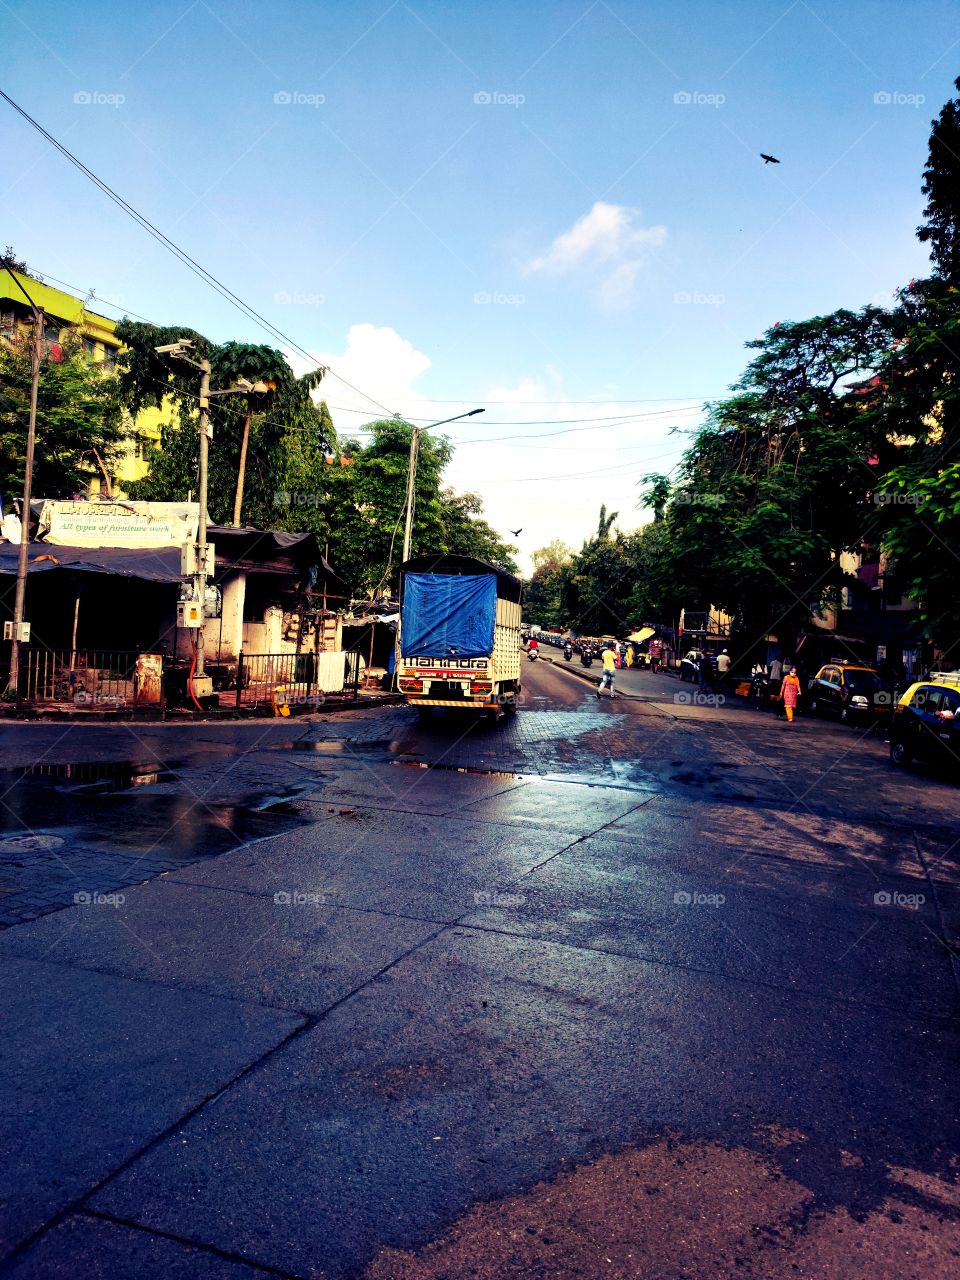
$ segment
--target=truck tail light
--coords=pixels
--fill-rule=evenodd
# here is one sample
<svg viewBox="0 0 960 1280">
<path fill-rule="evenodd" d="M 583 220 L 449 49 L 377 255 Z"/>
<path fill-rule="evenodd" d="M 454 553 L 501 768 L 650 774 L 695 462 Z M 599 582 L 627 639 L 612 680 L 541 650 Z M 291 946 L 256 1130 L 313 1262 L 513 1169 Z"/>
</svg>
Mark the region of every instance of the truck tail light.
<svg viewBox="0 0 960 1280">
<path fill-rule="evenodd" d="M 406 677 L 401 677 L 398 682 L 400 690 L 404 692 L 423 692 L 423 680 L 418 678 Z"/>
<path fill-rule="evenodd" d="M 492 681 L 471 681 L 471 693 L 476 694 L 484 694 L 492 692 Z"/>
</svg>

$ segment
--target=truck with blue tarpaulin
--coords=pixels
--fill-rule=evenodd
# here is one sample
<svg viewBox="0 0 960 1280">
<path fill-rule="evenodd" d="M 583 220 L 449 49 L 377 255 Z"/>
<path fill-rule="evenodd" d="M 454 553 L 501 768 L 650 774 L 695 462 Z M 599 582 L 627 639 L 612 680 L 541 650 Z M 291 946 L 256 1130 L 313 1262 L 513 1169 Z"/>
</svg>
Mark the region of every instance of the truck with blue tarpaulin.
<svg viewBox="0 0 960 1280">
<path fill-rule="evenodd" d="M 480 711 L 494 716 L 515 711 L 520 691 L 520 649 L 522 584 L 517 577 L 483 561 L 455 554 L 439 553 L 418 556 L 402 564 L 400 572 L 400 619 L 398 631 L 396 668 L 397 684 L 409 704 L 424 709 L 436 707 Z"/>
</svg>

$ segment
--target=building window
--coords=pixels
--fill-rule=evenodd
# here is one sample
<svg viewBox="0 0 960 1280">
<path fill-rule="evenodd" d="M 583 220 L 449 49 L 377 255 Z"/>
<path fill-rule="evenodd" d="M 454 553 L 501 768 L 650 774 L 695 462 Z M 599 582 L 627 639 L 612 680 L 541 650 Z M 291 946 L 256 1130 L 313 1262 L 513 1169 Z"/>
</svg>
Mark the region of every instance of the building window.
<svg viewBox="0 0 960 1280">
<path fill-rule="evenodd" d="M 85 336 L 81 338 L 83 353 L 88 363 L 92 363 L 95 361 L 96 349 L 96 345 L 93 339 Z"/>
<path fill-rule="evenodd" d="M 103 367 L 106 372 L 115 372 L 116 366 L 117 348 L 108 344 L 104 343 L 103 346 L 104 355 L 103 360 Z"/>
</svg>

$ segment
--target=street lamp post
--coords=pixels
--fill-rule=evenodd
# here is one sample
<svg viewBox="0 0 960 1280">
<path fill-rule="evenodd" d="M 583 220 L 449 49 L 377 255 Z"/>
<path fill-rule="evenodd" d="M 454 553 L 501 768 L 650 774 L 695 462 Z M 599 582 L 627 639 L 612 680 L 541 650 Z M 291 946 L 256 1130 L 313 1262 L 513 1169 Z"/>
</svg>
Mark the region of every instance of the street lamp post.
<svg viewBox="0 0 960 1280">
<path fill-rule="evenodd" d="M 412 534 L 416 486 L 416 473 L 420 439 L 423 433 L 445 424 L 482 413 L 485 409 L 477 408 L 462 414 L 430 424 L 425 428 L 413 427 L 412 431 L 408 469 L 406 500 L 405 508 L 406 516 L 402 559 L 404 563 L 410 558 L 412 547 Z"/>
<path fill-rule="evenodd" d="M 155 352 L 182 360 L 200 371 L 199 412 L 199 466 L 197 538 L 194 547 L 193 580 L 193 599 L 199 611 L 200 624 L 197 629 L 196 644 L 196 660 L 193 679 L 193 692 L 195 697 L 209 696 L 212 692 L 212 680 L 206 675 L 205 662 L 204 610 L 206 600 L 208 547 L 207 540 L 207 516 L 209 457 L 209 443 L 213 434 L 209 410 L 211 397 L 235 394 L 247 395 L 269 389 L 263 380 L 253 384 L 241 377 L 236 387 L 212 391 L 210 387 L 211 363 L 207 358 L 197 361 L 184 354 L 193 344 L 191 339 L 182 339 L 173 343 L 155 347 Z"/>
</svg>

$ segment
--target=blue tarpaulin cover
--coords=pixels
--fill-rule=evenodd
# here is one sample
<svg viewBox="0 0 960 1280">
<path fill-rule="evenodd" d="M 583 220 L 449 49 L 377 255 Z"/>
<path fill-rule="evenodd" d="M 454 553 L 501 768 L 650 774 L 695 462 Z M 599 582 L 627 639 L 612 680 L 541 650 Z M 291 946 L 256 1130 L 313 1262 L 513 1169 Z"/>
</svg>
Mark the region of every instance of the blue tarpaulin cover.
<svg viewBox="0 0 960 1280">
<path fill-rule="evenodd" d="M 486 657 L 493 652 L 497 594 L 495 574 L 463 575 L 406 573 L 404 583 L 401 632 L 401 653 L 403 657 Z"/>
</svg>

